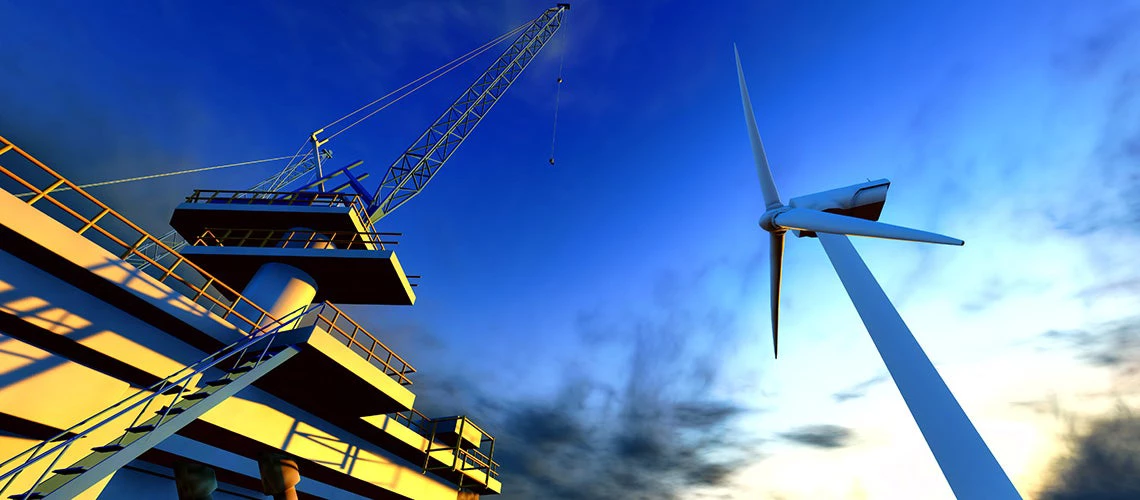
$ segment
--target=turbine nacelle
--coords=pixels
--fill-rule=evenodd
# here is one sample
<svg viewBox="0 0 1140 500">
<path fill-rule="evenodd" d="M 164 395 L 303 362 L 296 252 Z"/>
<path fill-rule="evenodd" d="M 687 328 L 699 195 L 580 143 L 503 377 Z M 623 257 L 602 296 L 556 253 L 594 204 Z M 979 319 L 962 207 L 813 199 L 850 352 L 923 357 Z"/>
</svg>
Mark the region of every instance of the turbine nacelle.
<svg viewBox="0 0 1140 500">
<path fill-rule="evenodd" d="M 759 220 L 759 226 L 769 232 L 785 231 L 790 228 L 775 223 L 776 216 L 793 208 L 801 208 L 875 221 L 879 220 L 890 184 L 888 179 L 880 179 L 789 199 L 788 205 L 780 205 L 765 212 Z M 798 237 L 816 237 L 815 231 L 794 230 Z"/>
<path fill-rule="evenodd" d="M 880 179 L 789 199 L 789 207 L 803 208 L 832 213 L 873 221 L 877 221 L 881 214 L 890 184 L 888 179 Z M 815 232 L 807 231 L 796 231 L 797 237 L 816 237 Z"/>
</svg>

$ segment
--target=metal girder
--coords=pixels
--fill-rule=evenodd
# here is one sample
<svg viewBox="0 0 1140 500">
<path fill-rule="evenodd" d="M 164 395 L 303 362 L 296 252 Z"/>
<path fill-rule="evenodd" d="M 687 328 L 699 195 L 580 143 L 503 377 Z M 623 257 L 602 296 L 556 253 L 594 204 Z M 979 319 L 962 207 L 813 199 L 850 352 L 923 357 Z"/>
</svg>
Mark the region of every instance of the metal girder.
<svg viewBox="0 0 1140 500">
<path fill-rule="evenodd" d="M 314 155 L 307 158 L 303 161 L 287 167 L 281 171 L 260 182 L 248 190 L 251 191 L 270 191 L 268 192 L 281 191 L 286 186 L 314 170 L 318 165 L 318 161 Z M 333 156 L 331 150 L 321 149 L 320 156 L 324 159 L 329 159 Z"/>
</svg>

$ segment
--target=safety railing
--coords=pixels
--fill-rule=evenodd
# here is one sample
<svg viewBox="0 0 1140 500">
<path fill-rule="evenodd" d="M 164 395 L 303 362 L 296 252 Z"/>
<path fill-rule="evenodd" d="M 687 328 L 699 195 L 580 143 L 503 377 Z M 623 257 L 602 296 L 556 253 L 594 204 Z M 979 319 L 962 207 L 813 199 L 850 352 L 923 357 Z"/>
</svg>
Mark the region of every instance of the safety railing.
<svg viewBox="0 0 1140 500">
<path fill-rule="evenodd" d="M 309 191 L 295 192 L 284 192 L 237 190 L 196 190 L 185 199 L 187 203 L 221 204 L 236 205 L 260 205 L 302 207 L 348 207 L 357 215 L 367 231 L 373 230 L 364 202 L 359 195 L 340 192 L 313 192 Z"/>
<path fill-rule="evenodd" d="M 493 460 L 495 438 L 462 415 L 432 419 L 415 409 L 411 409 L 406 411 L 389 414 L 388 417 L 404 425 L 430 441 L 424 464 L 425 470 L 432 470 L 436 467 L 429 467 L 431 459 L 430 454 L 435 451 L 446 450 L 451 451 L 455 456 L 453 463 L 446 465 L 462 471 L 475 470 L 485 472 L 489 478 L 497 478 L 499 464 Z M 461 446 L 462 436 L 457 439 L 456 445 L 440 445 L 435 442 L 438 437 L 438 430 L 440 425 L 449 422 L 459 422 L 458 430 L 461 436 L 464 426 L 470 426 L 480 433 L 483 438 L 479 447 L 465 448 Z"/>
<path fill-rule="evenodd" d="M 487 478 L 494 478 L 498 476 L 498 463 L 492 459 L 496 440 L 484 430 L 472 422 L 465 416 L 452 416 L 431 419 L 431 434 L 423 468 L 426 471 L 441 468 L 431 466 L 432 453 L 436 451 L 450 451 L 453 455 L 452 462 L 443 467 L 461 471 L 479 471 L 485 473 Z M 441 425 L 449 423 L 456 435 L 454 445 L 437 445 Z M 473 428 L 481 437 L 479 447 L 465 447 L 463 437 L 467 428 Z M 466 476 L 460 476 L 459 487 L 463 488 Z"/>
<path fill-rule="evenodd" d="M 247 333 L 254 331 L 268 319 L 274 320 L 269 313 L 188 260 L 161 240 L 154 237 L 22 149 L 0 135 L 0 161 L 8 162 L 4 155 L 13 152 L 23 159 L 29 171 L 20 175 L 0 164 L 0 173 L 34 194 L 26 202 L 120 258 L 148 263 L 148 267 L 141 271 L 228 321 Z M 161 249 L 165 254 L 165 258 L 157 259 L 139 250 L 143 245 Z M 69 199 L 65 202 L 61 195 L 66 195 Z"/>
<path fill-rule="evenodd" d="M 411 409 L 406 411 L 389 414 L 388 417 L 404 425 L 424 437 L 430 437 L 431 431 L 431 421 L 433 420 L 415 409 Z"/>
<path fill-rule="evenodd" d="M 301 318 L 301 324 L 306 326 L 315 324 L 341 340 L 354 352 L 404 386 L 413 384 L 408 376 L 416 371 L 412 366 L 333 304 L 325 302 Z"/>
<path fill-rule="evenodd" d="M 190 245 L 195 246 L 233 246 L 263 248 L 271 247 L 282 248 L 290 247 L 303 248 L 330 244 L 339 249 L 374 249 L 385 250 L 384 245 L 395 245 L 399 243 L 391 238 L 403 235 L 402 233 L 378 232 L 297 230 L 226 228 L 206 228 Z"/>
</svg>

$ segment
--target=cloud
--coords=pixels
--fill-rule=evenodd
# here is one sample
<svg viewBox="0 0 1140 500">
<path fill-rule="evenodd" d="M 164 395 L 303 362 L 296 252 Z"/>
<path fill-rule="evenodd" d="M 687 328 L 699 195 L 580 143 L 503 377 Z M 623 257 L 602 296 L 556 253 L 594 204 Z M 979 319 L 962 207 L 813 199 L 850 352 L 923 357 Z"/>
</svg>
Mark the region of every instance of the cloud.
<svg viewBox="0 0 1140 500">
<path fill-rule="evenodd" d="M 1117 375 L 1127 379 L 1140 374 L 1140 315 L 1110 322 L 1087 329 L 1061 330 L 1050 330 L 1040 335 L 1046 342 L 1045 349 L 1059 343 L 1068 348 L 1073 349 L 1077 357 L 1095 365 L 1114 369 Z"/>
<path fill-rule="evenodd" d="M 1057 229 L 1075 236 L 1084 236 L 1105 230 L 1140 233 L 1140 172 L 1135 168 L 1140 161 L 1140 89 L 1140 64 L 1126 69 L 1118 75 L 1111 99 L 1111 108 L 1093 158 L 1095 167 L 1089 169 L 1082 185 L 1071 186 L 1072 206 L 1050 208 Z"/>
<path fill-rule="evenodd" d="M 1122 404 L 1114 413 L 1092 420 L 1085 432 L 1073 433 L 1069 436 L 1069 453 L 1059 458 L 1053 465 L 1053 475 L 1039 493 L 1041 500 L 1103 500 L 1140 498 L 1140 416 Z"/>
<path fill-rule="evenodd" d="M 621 309 L 580 315 L 577 333 L 582 346 L 567 355 L 557 390 L 543 397 L 511 398 L 508 387 L 494 394 L 456 373 L 439 373 L 417 380 L 417 407 L 429 415 L 467 413 L 496 437 L 496 460 L 502 464 L 503 498 L 621 499 L 661 499 L 686 498 L 692 488 L 718 488 L 734 492 L 733 475 L 761 458 L 761 438 L 741 426 L 742 419 L 755 418 L 761 409 L 717 395 L 717 389 L 733 382 L 724 367 L 739 338 L 735 315 L 718 304 L 704 304 L 691 295 L 711 278 L 707 268 L 687 274 L 665 274 L 655 289 L 656 303 L 644 311 Z"/>
<path fill-rule="evenodd" d="M 1091 300 L 1123 294 L 1140 295 L 1140 276 L 1101 283 L 1081 290 L 1077 295 L 1080 299 Z"/>
<path fill-rule="evenodd" d="M 815 425 L 802 427 L 780 434 L 782 438 L 793 443 L 817 448 L 832 449 L 848 446 L 854 436 L 854 432 L 850 428 L 834 425 Z"/>
<path fill-rule="evenodd" d="M 872 387 L 888 380 L 887 375 L 879 375 L 872 378 L 854 385 L 846 389 L 832 395 L 833 399 L 838 403 L 842 403 L 847 401 L 864 397 L 867 391 Z"/>
<path fill-rule="evenodd" d="M 1072 429 L 1067 437 L 1069 451 L 1055 460 L 1049 478 L 1038 496 L 1044 500 L 1091 499 L 1127 499 L 1140 497 L 1140 416 L 1117 398 L 1117 409 L 1109 414 L 1091 418 L 1081 417 L 1078 411 L 1066 411 L 1055 398 L 1041 402 L 1028 402 L 1019 404 L 1067 421 Z M 1077 356 L 1092 364 L 1112 369 L 1115 380 L 1115 390 L 1097 397 L 1135 394 L 1140 385 L 1140 315 L 1082 330 L 1054 330 L 1041 334 L 1043 338 L 1062 343 L 1075 351 Z"/>
<path fill-rule="evenodd" d="M 1140 10 L 1133 10 L 1102 20 L 1098 28 L 1067 42 L 1056 50 L 1054 67 L 1059 75 L 1079 81 L 1095 77 L 1092 83 L 1108 82 L 1106 117 L 1092 160 L 1093 165 L 1084 169 L 1088 174 L 1081 177 L 1082 185 L 1070 186 L 1071 203 L 1050 207 L 1057 229 L 1080 237 L 1101 230 L 1125 230 L 1140 234 L 1140 172 L 1135 168 L 1140 160 L 1140 68 L 1133 56 L 1140 47 Z"/>
</svg>

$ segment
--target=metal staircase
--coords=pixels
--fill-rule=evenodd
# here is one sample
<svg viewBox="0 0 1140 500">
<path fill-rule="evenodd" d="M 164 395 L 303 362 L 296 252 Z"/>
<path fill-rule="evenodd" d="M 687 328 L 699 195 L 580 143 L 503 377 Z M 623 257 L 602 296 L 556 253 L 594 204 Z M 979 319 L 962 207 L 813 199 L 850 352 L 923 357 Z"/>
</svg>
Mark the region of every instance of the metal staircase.
<svg viewBox="0 0 1140 500">
<path fill-rule="evenodd" d="M 279 322 L 275 322 L 150 386 L 139 391 L 57 435 L 0 464 L 0 498 L 15 484 L 25 492 L 6 497 L 19 500 L 73 498 L 175 433 L 223 401 L 251 384 L 299 352 L 298 348 L 291 345 L 288 333 Z M 77 454 L 67 452 L 81 440 L 114 423 L 125 423 L 133 411 L 135 415 L 119 437 L 103 445 L 90 448 L 90 453 L 64 468 L 55 468 L 64 458 L 73 459 Z M 198 388 L 193 388 L 199 380 L 208 380 Z M 28 484 L 26 478 L 38 474 L 37 478 Z M 26 480 L 18 483 L 21 476 Z"/>
</svg>

